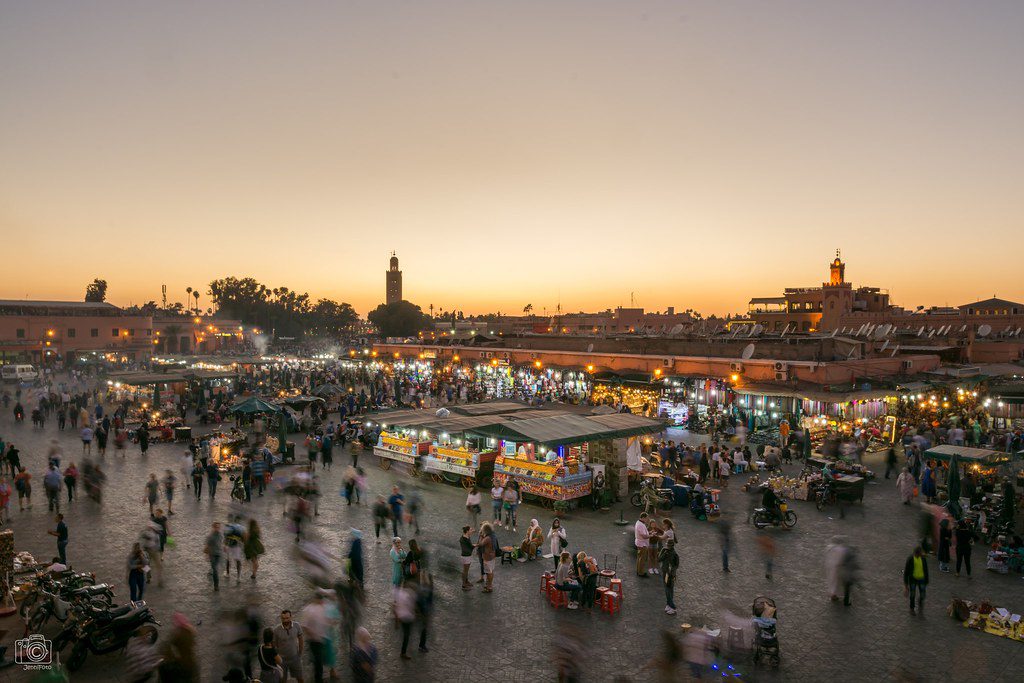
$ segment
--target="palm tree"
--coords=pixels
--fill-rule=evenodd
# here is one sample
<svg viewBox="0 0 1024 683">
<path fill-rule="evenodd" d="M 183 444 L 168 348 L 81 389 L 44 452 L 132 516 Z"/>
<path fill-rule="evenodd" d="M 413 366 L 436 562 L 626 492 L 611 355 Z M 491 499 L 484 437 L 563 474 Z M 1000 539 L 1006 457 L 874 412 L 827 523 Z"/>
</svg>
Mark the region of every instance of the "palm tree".
<svg viewBox="0 0 1024 683">
<path fill-rule="evenodd" d="M 532 312 L 533 308 L 532 303 L 528 303 L 523 309 L 523 313 L 525 314 L 529 314 Z"/>
<path fill-rule="evenodd" d="M 187 294 L 187 298 L 185 300 L 190 301 L 193 289 L 190 285 L 189 287 L 186 288 Z M 190 313 L 192 309 L 191 304 L 190 303 L 188 306 Z"/>
<path fill-rule="evenodd" d="M 192 296 L 194 297 L 195 301 L 195 307 L 198 314 L 199 312 L 198 302 L 200 297 L 200 292 L 196 289 L 192 291 Z"/>
</svg>

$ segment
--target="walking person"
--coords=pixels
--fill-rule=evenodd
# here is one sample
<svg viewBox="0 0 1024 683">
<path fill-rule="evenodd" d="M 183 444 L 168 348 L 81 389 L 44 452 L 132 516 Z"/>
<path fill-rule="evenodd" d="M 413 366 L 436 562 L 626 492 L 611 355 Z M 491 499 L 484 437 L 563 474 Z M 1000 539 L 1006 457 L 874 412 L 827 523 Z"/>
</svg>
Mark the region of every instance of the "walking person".
<svg viewBox="0 0 1024 683">
<path fill-rule="evenodd" d="M 392 564 L 392 578 L 393 594 L 396 593 L 401 586 L 404 574 L 403 565 L 407 552 L 402 546 L 402 539 L 396 535 L 392 541 L 392 546 L 389 552 L 389 556 Z"/>
<path fill-rule="evenodd" d="M 152 515 L 156 503 L 158 498 L 159 489 L 160 485 L 155 473 L 151 473 L 149 479 L 145 484 L 146 494 L 146 498 L 148 502 L 150 515 Z"/>
<path fill-rule="evenodd" d="M 393 534 L 394 538 L 399 536 L 399 531 L 402 521 L 402 516 L 405 503 L 405 497 L 401 494 L 398 485 L 392 486 L 392 494 L 388 499 L 388 503 L 390 511 Z"/>
<path fill-rule="evenodd" d="M 472 590 L 472 585 L 469 580 L 469 572 L 472 562 L 472 558 L 474 550 L 474 545 L 471 539 L 471 534 L 474 528 L 466 524 L 462 529 L 462 534 L 459 539 L 460 547 L 460 559 L 462 575 L 462 590 L 467 591 Z"/>
<path fill-rule="evenodd" d="M 200 501 L 205 470 L 203 466 L 198 460 L 194 460 L 191 471 L 192 487 L 194 491 L 196 501 Z"/>
<path fill-rule="evenodd" d="M 895 471 L 897 463 L 895 448 L 891 446 L 887 451 L 885 460 L 886 466 L 884 477 L 886 479 L 890 478 L 891 473 Z"/>
<path fill-rule="evenodd" d="M 280 658 L 280 665 L 282 669 L 281 681 L 287 681 L 292 677 L 299 683 L 303 683 L 303 668 L 301 662 L 304 643 L 302 632 L 298 624 L 293 621 L 291 611 L 286 609 L 280 613 L 280 622 L 273 630 L 273 645 Z"/>
<path fill-rule="evenodd" d="M 401 659 L 405 660 L 412 659 L 407 653 L 408 645 L 413 624 L 415 620 L 415 593 L 411 585 L 412 581 L 408 581 L 396 589 L 393 607 L 394 616 L 400 627 L 402 635 L 400 655 Z"/>
<path fill-rule="evenodd" d="M 261 683 L 284 683 L 282 665 L 282 660 L 273 644 L 275 631 L 271 628 L 265 628 L 262 633 L 262 643 L 257 650 L 257 657 L 260 672 L 259 679 Z"/>
<path fill-rule="evenodd" d="M 53 530 L 49 530 L 47 533 L 55 537 L 57 546 L 58 554 L 61 564 L 67 565 L 66 549 L 69 538 L 68 528 L 64 521 L 64 514 L 58 513 L 55 519 L 56 526 Z"/>
<path fill-rule="evenodd" d="M 207 463 L 205 470 L 209 496 L 209 500 L 212 501 L 215 499 L 217 484 L 222 478 L 217 465 L 211 461 Z"/>
<path fill-rule="evenodd" d="M 146 581 L 146 574 L 149 570 L 149 558 L 143 549 L 140 543 L 136 542 L 133 546 L 127 561 L 127 576 L 130 592 L 130 601 L 134 602 L 142 600 Z"/>
<path fill-rule="evenodd" d="M 898 477 L 896 483 L 896 487 L 903 505 L 909 505 L 911 500 L 915 494 L 916 484 L 910 468 L 904 468 Z"/>
<path fill-rule="evenodd" d="M 494 525 L 500 525 L 501 521 L 501 513 L 503 501 L 504 488 L 495 480 L 490 492 L 492 503 L 492 517 Z"/>
<path fill-rule="evenodd" d="M 467 495 L 466 502 L 466 507 L 471 526 L 476 529 L 478 525 L 478 519 L 481 512 L 481 495 L 476 486 L 473 486 Z"/>
<path fill-rule="evenodd" d="M 915 597 L 919 596 L 916 606 L 923 614 L 923 604 L 929 579 L 928 564 L 923 550 L 919 545 L 906 560 L 903 573 L 903 579 L 905 592 L 909 597 L 911 614 L 916 614 L 915 607 Z"/>
<path fill-rule="evenodd" d="M 94 433 L 92 429 L 86 422 L 80 432 L 80 436 L 83 446 L 83 455 L 91 455 L 91 446 Z"/>
<path fill-rule="evenodd" d="M 252 518 L 249 522 L 248 529 L 245 535 L 244 542 L 244 550 L 245 558 L 250 562 L 251 568 L 251 580 L 256 580 L 260 556 L 266 552 L 261 537 L 261 531 L 256 519 Z"/>
<path fill-rule="evenodd" d="M 636 574 L 640 577 L 646 577 L 653 574 L 653 568 L 648 567 L 647 564 L 649 557 L 650 533 L 647 524 L 648 513 L 642 512 L 634 526 L 634 544 L 637 553 L 636 566 Z"/>
<path fill-rule="evenodd" d="M 567 537 L 567 533 L 559 518 L 554 518 L 547 536 L 556 571 L 557 571 L 559 559 L 562 551 L 568 546 Z"/>
<path fill-rule="evenodd" d="M 323 594 L 319 589 L 310 603 L 305 606 L 300 614 L 300 625 L 302 629 L 304 642 L 309 650 L 313 671 L 313 677 L 314 683 L 322 683 L 324 679 L 325 655 L 325 645 L 330 625 Z"/>
<path fill-rule="evenodd" d="M 219 522 L 213 522 L 210 533 L 206 537 L 203 551 L 209 560 L 214 591 L 219 591 L 219 567 L 223 554 L 223 549 L 224 539 Z"/>
<path fill-rule="evenodd" d="M 358 627 L 355 632 L 355 643 L 350 655 L 350 665 L 353 683 L 374 683 L 376 667 L 378 655 L 377 649 L 372 643 L 368 630 L 364 627 Z"/>
<path fill-rule="evenodd" d="M 379 496 L 373 507 L 373 512 L 375 535 L 377 544 L 381 544 L 380 533 L 383 528 L 386 532 L 388 518 L 391 513 L 387 502 L 383 496 Z"/>
<path fill-rule="evenodd" d="M 483 571 L 486 578 L 486 582 L 482 590 L 485 594 L 493 592 L 493 577 L 494 565 L 496 554 L 496 542 L 491 525 L 485 522 L 481 527 L 479 538 L 477 544 L 478 551 L 483 562 Z"/>
<path fill-rule="evenodd" d="M 364 572 L 363 549 L 362 538 L 363 534 L 361 530 L 352 527 L 350 530 L 352 536 L 348 554 L 346 556 L 349 562 L 349 567 L 348 571 L 350 580 L 355 584 L 358 590 L 362 590 L 364 582 Z"/>
<path fill-rule="evenodd" d="M 60 512 L 60 506 L 61 498 L 60 494 L 62 483 L 62 476 L 58 469 L 57 465 L 51 463 L 43 479 L 44 490 L 47 498 L 49 512 Z"/>
<path fill-rule="evenodd" d="M 774 562 L 776 551 L 774 539 L 768 533 L 761 533 L 757 538 L 758 545 L 765 562 L 765 579 L 772 580 Z"/>
<path fill-rule="evenodd" d="M 726 518 L 719 521 L 719 534 L 721 550 L 722 570 L 726 573 L 730 573 L 729 560 L 732 545 L 731 524 Z"/>
<path fill-rule="evenodd" d="M 75 494 L 79 472 L 74 462 L 71 462 L 65 470 L 63 474 L 65 487 L 67 492 L 67 500 L 69 504 L 72 502 Z"/>
<path fill-rule="evenodd" d="M 956 563 L 954 576 L 959 578 L 962 565 L 965 567 L 967 576 L 971 577 L 971 558 L 972 546 L 977 537 L 966 519 L 961 519 L 958 523 L 955 532 L 955 547 Z"/>
<path fill-rule="evenodd" d="M 171 469 L 165 470 L 165 475 L 161 483 L 162 483 L 164 490 L 164 494 L 167 501 L 167 509 L 168 515 L 173 515 L 175 514 L 172 508 L 174 493 L 177 479 Z"/>
<path fill-rule="evenodd" d="M 953 538 L 953 532 L 948 518 L 944 518 L 939 522 L 938 541 L 938 545 L 936 555 L 940 572 L 948 573 L 951 556 L 951 549 Z"/>
<path fill-rule="evenodd" d="M 675 549 L 675 539 L 669 539 L 666 543 L 664 548 L 660 552 L 658 558 L 662 577 L 664 582 L 665 588 L 666 603 L 665 612 L 670 615 L 676 614 L 676 607 L 674 599 L 674 589 L 677 571 L 679 564 L 679 556 Z"/>
<path fill-rule="evenodd" d="M 512 531 L 516 531 L 517 519 L 517 509 L 520 502 L 520 494 L 514 482 L 509 482 L 509 485 L 505 487 L 502 496 L 504 515 L 505 529 L 507 530 L 511 527 Z"/>
<path fill-rule="evenodd" d="M 26 470 L 25 466 L 19 466 L 18 474 L 15 477 L 15 488 L 18 493 L 19 507 L 19 511 L 24 511 L 27 500 L 27 509 L 32 510 L 31 495 L 32 491 L 31 480 L 31 474 Z"/>
</svg>

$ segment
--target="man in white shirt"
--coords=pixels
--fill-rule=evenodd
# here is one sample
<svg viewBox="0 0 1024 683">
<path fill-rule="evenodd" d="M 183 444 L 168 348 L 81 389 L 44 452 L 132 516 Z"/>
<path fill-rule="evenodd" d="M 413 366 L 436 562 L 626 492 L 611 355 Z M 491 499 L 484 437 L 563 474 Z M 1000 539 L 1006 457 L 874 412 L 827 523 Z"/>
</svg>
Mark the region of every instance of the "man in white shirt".
<svg viewBox="0 0 1024 683">
<path fill-rule="evenodd" d="M 635 537 L 635 546 L 637 550 L 636 571 L 637 575 L 641 577 L 646 577 L 651 573 L 647 567 L 647 563 L 650 534 L 646 524 L 648 516 L 646 512 L 642 512 L 634 527 Z"/>
</svg>

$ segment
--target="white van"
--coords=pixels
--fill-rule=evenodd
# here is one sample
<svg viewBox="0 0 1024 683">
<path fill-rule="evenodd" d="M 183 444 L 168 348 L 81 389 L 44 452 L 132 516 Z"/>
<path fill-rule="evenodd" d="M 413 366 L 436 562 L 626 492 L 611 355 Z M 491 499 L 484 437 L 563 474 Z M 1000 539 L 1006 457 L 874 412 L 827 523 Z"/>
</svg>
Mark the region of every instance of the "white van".
<svg viewBox="0 0 1024 683">
<path fill-rule="evenodd" d="M 5 365 L 0 368 L 0 377 L 6 382 L 31 382 L 38 378 L 38 373 L 32 365 L 18 365 L 13 364 L 9 365 Z"/>
</svg>

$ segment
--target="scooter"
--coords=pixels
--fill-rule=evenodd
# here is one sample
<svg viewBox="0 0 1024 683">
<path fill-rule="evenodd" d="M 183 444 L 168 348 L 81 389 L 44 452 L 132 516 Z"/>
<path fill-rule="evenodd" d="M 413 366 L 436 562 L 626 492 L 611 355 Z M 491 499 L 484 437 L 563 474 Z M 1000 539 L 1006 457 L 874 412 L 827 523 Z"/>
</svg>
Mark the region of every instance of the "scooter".
<svg viewBox="0 0 1024 683">
<path fill-rule="evenodd" d="M 157 640 L 159 623 L 144 602 L 141 601 L 113 609 L 96 609 L 86 605 L 77 605 L 73 607 L 74 618 L 67 621 L 65 628 L 53 639 L 53 647 L 58 653 L 71 643 L 71 651 L 66 661 L 67 669 L 73 673 L 82 667 L 89 653 L 100 655 L 124 649 L 131 638 L 140 632 L 146 633 L 152 644 Z"/>
<path fill-rule="evenodd" d="M 752 521 L 755 527 L 759 529 L 763 529 L 770 525 L 775 526 L 782 526 L 787 529 L 794 527 L 797 522 L 797 516 L 793 511 L 789 510 L 787 505 L 784 501 L 780 500 L 779 507 L 779 516 L 763 507 L 754 508 Z"/>
<path fill-rule="evenodd" d="M 241 476 L 232 476 L 230 478 L 232 482 L 231 498 L 240 502 L 244 502 L 246 497 L 244 487 Z"/>
</svg>

